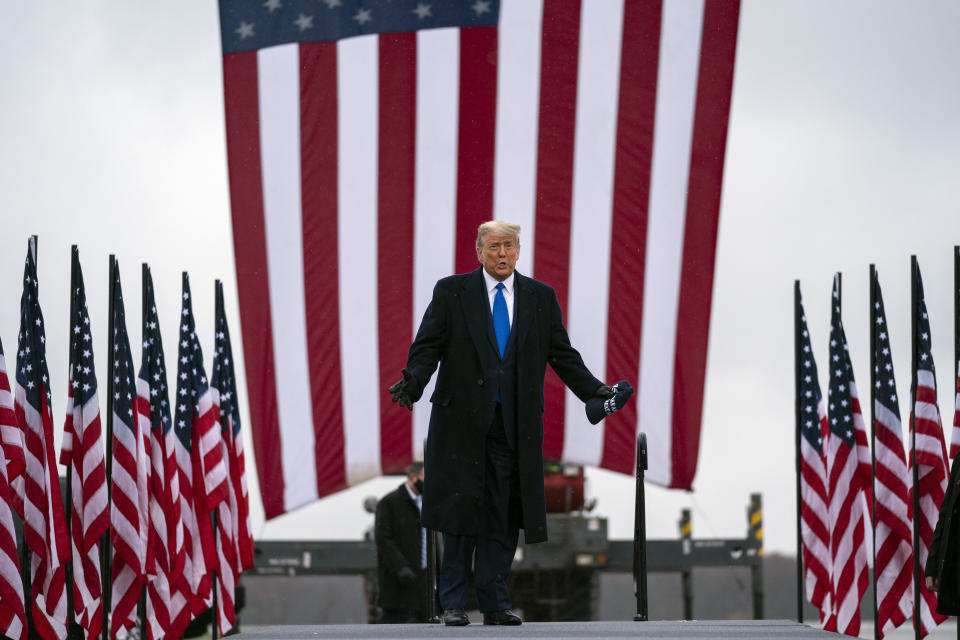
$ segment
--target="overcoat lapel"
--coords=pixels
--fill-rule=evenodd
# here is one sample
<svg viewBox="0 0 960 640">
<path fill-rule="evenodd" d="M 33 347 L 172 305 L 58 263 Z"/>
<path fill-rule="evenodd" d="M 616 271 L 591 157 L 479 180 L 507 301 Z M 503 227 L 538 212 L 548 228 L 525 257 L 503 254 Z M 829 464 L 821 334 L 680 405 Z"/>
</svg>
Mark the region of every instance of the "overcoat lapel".
<svg viewBox="0 0 960 640">
<path fill-rule="evenodd" d="M 492 323 L 489 318 L 491 314 L 485 290 L 481 267 L 473 272 L 465 279 L 460 299 L 467 327 L 482 363 L 485 351 L 484 342 L 488 342 L 495 352 L 498 353 L 498 348 L 492 332 Z"/>
<path fill-rule="evenodd" d="M 514 323 L 515 327 L 516 340 L 513 347 L 519 350 L 523 347 L 524 341 L 529 331 L 530 326 L 536 314 L 536 297 L 533 288 L 529 283 L 529 279 L 523 276 L 519 272 L 515 272 L 515 297 L 516 301 L 515 308 L 516 319 Z"/>
</svg>

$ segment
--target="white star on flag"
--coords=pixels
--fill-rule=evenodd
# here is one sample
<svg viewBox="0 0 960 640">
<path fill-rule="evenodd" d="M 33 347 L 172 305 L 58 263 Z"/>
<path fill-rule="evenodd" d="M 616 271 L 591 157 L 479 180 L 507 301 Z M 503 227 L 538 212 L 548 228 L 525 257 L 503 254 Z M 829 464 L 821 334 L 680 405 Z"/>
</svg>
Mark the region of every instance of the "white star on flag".
<svg viewBox="0 0 960 640">
<path fill-rule="evenodd" d="M 237 29 L 235 29 L 235 33 L 237 33 L 241 40 L 245 39 L 254 35 L 254 23 L 241 22 L 241 23 Z"/>
<path fill-rule="evenodd" d="M 298 17 L 293 23 L 296 24 L 300 31 L 305 31 L 305 30 L 313 27 L 313 16 L 307 16 L 301 13 Z"/>
<path fill-rule="evenodd" d="M 422 3 L 418 3 L 417 7 L 411 11 L 416 14 L 421 20 L 432 15 L 431 9 L 431 5 Z"/>
<path fill-rule="evenodd" d="M 368 22 L 372 20 L 372 10 L 368 9 L 358 9 L 357 13 L 353 17 L 361 26 Z"/>
<path fill-rule="evenodd" d="M 477 16 L 484 14 L 490 11 L 490 4 L 489 0 L 477 0 L 472 6 L 472 8 L 475 12 Z"/>
</svg>

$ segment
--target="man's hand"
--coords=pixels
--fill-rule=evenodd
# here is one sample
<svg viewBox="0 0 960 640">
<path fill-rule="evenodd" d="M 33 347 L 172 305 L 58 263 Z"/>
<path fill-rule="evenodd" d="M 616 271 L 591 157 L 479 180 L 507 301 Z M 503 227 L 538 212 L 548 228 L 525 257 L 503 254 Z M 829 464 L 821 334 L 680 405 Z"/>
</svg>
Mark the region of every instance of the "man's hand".
<svg viewBox="0 0 960 640">
<path fill-rule="evenodd" d="M 407 566 L 403 566 L 397 573 L 397 577 L 399 581 L 403 584 L 408 586 L 411 585 L 417 581 L 417 575 Z"/>
<path fill-rule="evenodd" d="M 607 385 L 600 385 L 594 393 L 594 397 L 599 397 L 605 399 L 612 398 L 616 393 L 616 389 Z"/>
<path fill-rule="evenodd" d="M 392 385 L 388 388 L 388 392 L 392 395 L 392 401 L 411 410 L 415 400 L 415 396 L 419 396 L 419 385 L 415 377 L 405 369 L 402 369 L 403 378 Z"/>
<path fill-rule="evenodd" d="M 621 380 L 614 386 L 601 385 L 594 393 L 593 397 L 588 400 L 585 405 L 585 410 L 588 420 L 593 424 L 597 424 L 607 416 L 621 409 L 634 392 L 632 387 L 626 380 Z"/>
<path fill-rule="evenodd" d="M 925 576 L 925 582 L 926 588 L 931 591 L 935 592 L 939 590 L 939 580 L 931 576 Z"/>
</svg>

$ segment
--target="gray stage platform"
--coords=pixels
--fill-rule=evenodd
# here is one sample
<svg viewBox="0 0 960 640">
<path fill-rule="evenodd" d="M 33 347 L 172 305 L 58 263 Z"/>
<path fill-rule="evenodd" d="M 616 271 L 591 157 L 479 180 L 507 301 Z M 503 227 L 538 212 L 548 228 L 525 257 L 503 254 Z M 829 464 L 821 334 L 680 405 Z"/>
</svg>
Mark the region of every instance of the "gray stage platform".
<svg viewBox="0 0 960 640">
<path fill-rule="evenodd" d="M 837 638 L 836 634 L 825 632 L 788 620 L 724 621 L 577 622 L 558 623 L 552 622 L 526 623 L 518 627 L 501 627 L 483 626 L 478 620 L 466 627 L 448 627 L 430 624 L 392 625 L 304 625 L 249 628 L 239 635 L 232 637 L 244 640 L 285 640 L 423 638 L 450 639 L 487 638 L 550 638 L 571 639 L 634 638 L 707 639 L 711 638 L 784 640 L 789 639 L 814 640 L 818 638 Z"/>
</svg>

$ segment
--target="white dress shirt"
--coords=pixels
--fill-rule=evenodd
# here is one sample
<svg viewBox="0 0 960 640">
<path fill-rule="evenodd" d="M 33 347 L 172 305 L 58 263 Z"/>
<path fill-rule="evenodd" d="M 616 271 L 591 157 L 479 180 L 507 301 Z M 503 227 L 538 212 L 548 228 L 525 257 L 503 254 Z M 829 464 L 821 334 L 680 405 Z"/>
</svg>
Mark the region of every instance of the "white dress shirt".
<svg viewBox="0 0 960 640">
<path fill-rule="evenodd" d="M 515 271 L 503 281 L 504 287 L 503 292 L 508 312 L 509 320 L 511 328 L 514 320 L 514 297 Z M 500 282 L 488 274 L 486 270 L 481 267 L 487 289 L 490 308 L 492 315 L 494 301 L 497 291 L 497 285 Z"/>
</svg>

